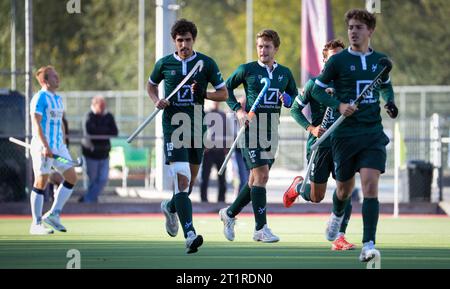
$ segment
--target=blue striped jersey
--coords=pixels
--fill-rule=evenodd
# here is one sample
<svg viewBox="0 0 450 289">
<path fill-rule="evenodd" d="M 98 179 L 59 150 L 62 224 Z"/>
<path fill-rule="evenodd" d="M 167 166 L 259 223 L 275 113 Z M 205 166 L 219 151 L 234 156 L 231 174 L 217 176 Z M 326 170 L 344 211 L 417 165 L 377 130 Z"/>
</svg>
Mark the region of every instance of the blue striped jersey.
<svg viewBox="0 0 450 289">
<path fill-rule="evenodd" d="M 64 109 L 62 98 L 58 95 L 46 90 L 41 90 L 34 95 L 30 103 L 30 113 L 33 118 L 34 113 L 42 115 L 41 126 L 45 137 L 51 149 L 59 149 L 64 144 L 63 139 L 63 133 L 62 128 L 63 122 L 62 120 Z M 32 121 L 32 136 L 38 138 L 38 129 Z"/>
</svg>

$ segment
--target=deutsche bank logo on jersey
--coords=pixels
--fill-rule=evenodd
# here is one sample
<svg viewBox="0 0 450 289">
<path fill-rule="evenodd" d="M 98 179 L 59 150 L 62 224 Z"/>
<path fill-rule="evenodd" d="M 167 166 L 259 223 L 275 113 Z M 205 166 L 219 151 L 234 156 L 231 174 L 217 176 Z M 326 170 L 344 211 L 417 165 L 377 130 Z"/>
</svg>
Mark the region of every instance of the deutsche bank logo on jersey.
<svg viewBox="0 0 450 289">
<path fill-rule="evenodd" d="M 373 82 L 370 80 L 358 80 L 356 84 L 356 97 L 360 95 L 366 87 L 370 85 Z M 373 97 L 373 92 L 371 92 L 367 94 L 361 104 L 365 104 L 374 103 L 378 101 Z"/>
<path fill-rule="evenodd" d="M 278 99 L 279 89 L 275 88 L 269 88 L 267 92 L 264 96 L 264 104 L 275 105 L 279 104 L 278 103 Z"/>
<path fill-rule="evenodd" d="M 190 85 L 183 85 L 183 86 L 177 93 L 178 102 L 193 102 L 193 96 Z"/>
<path fill-rule="evenodd" d="M 54 110 L 50 110 L 49 113 L 50 118 L 57 119 L 58 119 L 62 118 L 63 114 L 64 113 L 62 109 L 52 109 Z"/>
</svg>

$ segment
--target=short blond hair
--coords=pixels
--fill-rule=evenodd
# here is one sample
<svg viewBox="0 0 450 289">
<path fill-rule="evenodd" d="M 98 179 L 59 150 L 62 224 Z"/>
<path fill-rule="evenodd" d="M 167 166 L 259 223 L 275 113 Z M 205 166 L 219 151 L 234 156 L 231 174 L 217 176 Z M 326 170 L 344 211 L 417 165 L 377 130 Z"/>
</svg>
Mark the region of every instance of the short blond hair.
<svg viewBox="0 0 450 289">
<path fill-rule="evenodd" d="M 50 65 L 46 65 L 48 66 L 43 66 L 38 69 L 35 76 L 40 85 L 45 83 L 45 80 L 48 80 L 48 74 L 50 70 L 56 71 L 54 67 Z"/>
</svg>

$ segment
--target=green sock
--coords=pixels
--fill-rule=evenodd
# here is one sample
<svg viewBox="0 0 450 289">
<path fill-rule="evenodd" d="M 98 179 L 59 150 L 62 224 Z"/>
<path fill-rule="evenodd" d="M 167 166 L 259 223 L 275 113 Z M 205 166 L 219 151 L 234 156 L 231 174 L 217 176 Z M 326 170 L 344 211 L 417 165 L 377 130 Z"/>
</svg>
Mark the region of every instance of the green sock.
<svg viewBox="0 0 450 289">
<path fill-rule="evenodd" d="M 175 194 L 173 194 L 171 200 L 168 202 L 167 207 L 170 213 L 176 213 L 175 201 L 174 196 L 175 198 Z"/>
<path fill-rule="evenodd" d="M 343 200 L 340 200 L 338 199 L 336 190 L 335 188 L 333 195 L 333 213 L 337 216 L 339 217 L 343 215 L 347 203 L 347 199 Z"/>
<path fill-rule="evenodd" d="M 305 190 L 302 194 L 301 192 L 300 194 L 305 201 L 311 202 L 311 198 L 310 195 L 311 191 L 311 187 L 310 183 L 306 183 L 308 184 L 305 184 Z M 301 188 L 302 183 L 299 183 L 296 188 L 296 192 L 299 193 Z"/>
<path fill-rule="evenodd" d="M 379 205 L 378 198 L 364 198 L 362 206 L 363 228 L 363 243 L 371 241 L 375 242 L 376 232 L 379 214 Z"/>
<path fill-rule="evenodd" d="M 234 202 L 232 203 L 227 211 L 227 215 L 232 218 L 233 218 L 241 212 L 241 211 L 251 200 L 250 192 L 251 190 L 247 182 L 242 188 Z"/>
<path fill-rule="evenodd" d="M 262 187 L 253 186 L 250 193 L 251 193 L 251 199 L 254 213 L 256 226 L 256 230 L 258 230 L 262 229 L 267 222 L 266 217 L 266 188 Z"/>
<path fill-rule="evenodd" d="M 192 213 L 192 204 L 187 192 L 180 192 L 180 193 L 174 195 L 174 201 L 176 209 L 180 222 L 182 226 L 185 238 L 187 237 L 187 232 L 192 231 L 196 232 L 193 226 Z"/>
<path fill-rule="evenodd" d="M 346 206 L 344 212 L 344 216 L 340 229 L 339 233 L 344 233 L 345 235 L 346 229 L 347 227 L 351 216 L 352 210 L 351 198 L 348 198 Z"/>
</svg>

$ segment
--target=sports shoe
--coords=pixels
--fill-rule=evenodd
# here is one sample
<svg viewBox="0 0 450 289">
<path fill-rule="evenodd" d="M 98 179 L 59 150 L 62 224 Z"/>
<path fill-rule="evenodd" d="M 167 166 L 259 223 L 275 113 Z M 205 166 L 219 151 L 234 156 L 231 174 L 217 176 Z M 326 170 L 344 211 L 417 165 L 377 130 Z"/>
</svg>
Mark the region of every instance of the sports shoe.
<svg viewBox="0 0 450 289">
<path fill-rule="evenodd" d="M 161 210 L 164 214 L 166 219 L 165 225 L 167 233 L 172 237 L 174 237 L 177 235 L 179 227 L 178 217 L 176 213 L 172 213 L 168 210 L 167 206 L 169 202 L 168 200 L 163 200 L 161 203 Z"/>
<path fill-rule="evenodd" d="M 52 212 L 48 212 L 43 216 L 42 220 L 47 224 L 51 226 L 56 230 L 62 232 L 67 232 L 66 228 L 61 224 L 59 214 L 51 213 Z"/>
<path fill-rule="evenodd" d="M 356 247 L 354 244 L 350 243 L 345 239 L 345 235 L 340 235 L 332 244 L 332 250 L 340 251 L 351 250 L 355 249 Z"/>
<path fill-rule="evenodd" d="M 267 227 L 267 223 L 263 228 L 254 232 L 254 236 L 253 237 L 254 241 L 260 241 L 266 243 L 270 243 L 277 242 L 280 240 L 278 236 L 274 235 L 271 230 Z"/>
<path fill-rule="evenodd" d="M 339 217 L 337 216 L 333 213 L 331 213 L 329 220 L 327 224 L 326 233 L 326 239 L 329 241 L 333 241 L 336 239 L 340 229 L 343 219 L 344 216 Z"/>
<path fill-rule="evenodd" d="M 188 233 L 187 231 L 186 245 L 186 249 L 187 247 L 186 253 L 189 254 L 197 252 L 199 247 L 203 244 L 203 238 L 201 235 L 197 235 L 193 232 L 195 231 L 189 231 Z"/>
<path fill-rule="evenodd" d="M 377 256 L 380 256 L 380 252 L 376 249 L 374 244 L 373 241 L 371 241 L 364 243 L 359 259 L 362 262 L 368 262 Z"/>
<path fill-rule="evenodd" d="M 232 218 L 227 215 L 227 213 L 228 207 L 226 208 L 224 208 L 219 211 L 219 215 L 224 224 L 224 234 L 226 239 L 230 241 L 233 241 L 235 237 L 234 226 L 235 226 L 236 218 Z"/>
<path fill-rule="evenodd" d="M 47 228 L 41 223 L 35 224 L 33 223 L 30 228 L 30 229 L 29 233 L 32 235 L 44 235 L 53 234 L 53 230 Z"/>
<path fill-rule="evenodd" d="M 286 208 L 288 208 L 292 206 L 299 194 L 296 190 L 297 185 L 303 181 L 303 177 L 299 176 L 298 176 L 296 177 L 295 177 L 292 183 L 286 191 L 283 196 L 283 203 Z"/>
</svg>

